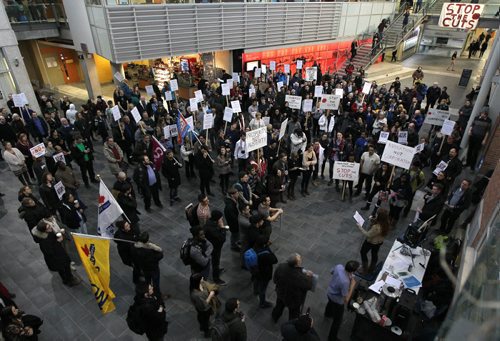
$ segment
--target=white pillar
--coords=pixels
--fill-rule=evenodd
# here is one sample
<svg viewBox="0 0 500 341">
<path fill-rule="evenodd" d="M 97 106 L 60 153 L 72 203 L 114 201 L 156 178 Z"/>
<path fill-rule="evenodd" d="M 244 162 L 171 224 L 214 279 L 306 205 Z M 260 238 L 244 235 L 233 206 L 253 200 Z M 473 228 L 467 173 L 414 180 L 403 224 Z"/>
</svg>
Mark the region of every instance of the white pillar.
<svg viewBox="0 0 500 341">
<path fill-rule="evenodd" d="M 499 35 L 497 34 L 495 38 L 489 59 L 486 64 L 484 76 L 482 79 L 480 91 L 474 104 L 473 110 L 466 127 L 461 144 L 462 152 L 468 144 L 469 137 L 468 132 L 474 120 L 479 114 L 482 108 L 487 104 L 486 100 L 490 92 L 493 79 L 500 64 L 500 50 Z M 498 108 L 490 107 L 489 117 L 494 123 L 499 113 Z"/>
<path fill-rule="evenodd" d="M 125 78 L 124 67 L 123 69 L 123 64 L 119 63 L 115 63 L 110 61 L 111 68 L 113 77 L 113 80 L 114 84 L 118 86 L 120 82 L 119 83 L 115 76 L 116 73 L 117 72 L 121 74 L 123 78 Z"/>
<path fill-rule="evenodd" d="M 102 95 L 101 91 L 101 87 L 98 76 L 95 61 L 92 54 L 88 54 L 80 51 L 77 51 L 80 61 L 80 65 L 81 65 L 89 98 L 94 99 L 99 95 Z"/>
</svg>

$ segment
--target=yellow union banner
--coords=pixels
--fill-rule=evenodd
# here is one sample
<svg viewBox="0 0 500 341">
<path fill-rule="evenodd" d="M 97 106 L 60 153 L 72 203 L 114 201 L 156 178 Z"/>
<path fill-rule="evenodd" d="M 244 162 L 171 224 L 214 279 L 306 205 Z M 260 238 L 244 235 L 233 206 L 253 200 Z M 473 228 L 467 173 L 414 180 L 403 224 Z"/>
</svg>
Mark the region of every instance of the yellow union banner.
<svg viewBox="0 0 500 341">
<path fill-rule="evenodd" d="M 95 297 L 100 310 L 105 314 L 113 311 L 115 307 L 112 301 L 115 297 L 115 296 L 109 286 L 110 278 L 109 248 L 110 246 L 109 239 L 103 239 L 91 236 L 72 233 L 74 242 L 87 274 Z"/>
</svg>

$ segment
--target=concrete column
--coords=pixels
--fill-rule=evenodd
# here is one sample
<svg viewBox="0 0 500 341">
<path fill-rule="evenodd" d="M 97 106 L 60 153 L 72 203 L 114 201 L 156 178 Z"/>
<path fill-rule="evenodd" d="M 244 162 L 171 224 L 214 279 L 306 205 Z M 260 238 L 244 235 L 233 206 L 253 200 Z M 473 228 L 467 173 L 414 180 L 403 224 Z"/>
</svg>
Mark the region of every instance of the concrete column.
<svg viewBox="0 0 500 341">
<path fill-rule="evenodd" d="M 85 81 L 86 87 L 88 92 L 89 98 L 94 99 L 98 96 L 102 94 L 101 87 L 98 76 L 95 61 L 92 54 L 88 54 L 80 51 L 77 51 L 79 58 Z"/>
<path fill-rule="evenodd" d="M 486 101 L 491 89 L 492 82 L 497 70 L 500 65 L 500 50 L 499 35 L 497 34 L 491 51 L 489 59 L 486 64 L 484 76 L 482 79 L 480 91 L 474 104 L 473 110 L 467 125 L 461 144 L 461 150 L 465 153 L 464 149 L 468 144 L 469 137 L 468 132 L 474 120 L 479 114 L 481 110 L 487 103 Z M 498 108 L 490 107 L 489 116 L 493 123 L 495 122 L 499 114 Z"/>
<path fill-rule="evenodd" d="M 110 61 L 112 75 L 113 75 L 113 80 L 114 84 L 118 86 L 120 83 L 114 76 L 116 73 L 116 72 L 120 73 L 123 77 L 125 80 L 125 75 L 124 71 L 123 64 L 119 63 L 115 63 Z"/>
<path fill-rule="evenodd" d="M 24 93 L 28 100 L 30 108 L 36 112 L 41 114 L 41 111 L 34 92 L 29 75 L 25 66 L 24 60 L 17 45 L 12 46 L 7 46 L 2 48 L 6 60 L 12 77 L 14 81 L 18 93 Z"/>
</svg>

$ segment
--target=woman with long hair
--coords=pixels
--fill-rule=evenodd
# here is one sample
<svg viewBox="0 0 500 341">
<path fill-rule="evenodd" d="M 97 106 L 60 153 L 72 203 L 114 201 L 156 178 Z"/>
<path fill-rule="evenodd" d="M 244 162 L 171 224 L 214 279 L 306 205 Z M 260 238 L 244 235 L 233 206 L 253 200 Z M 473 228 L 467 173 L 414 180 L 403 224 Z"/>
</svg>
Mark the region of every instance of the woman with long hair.
<svg viewBox="0 0 500 341">
<path fill-rule="evenodd" d="M 4 145 L 3 159 L 6 161 L 10 169 L 14 174 L 21 182 L 25 186 L 31 185 L 31 181 L 30 177 L 28 173 L 28 168 L 27 168 L 25 155 L 17 148 L 12 147 L 11 142 L 6 142 Z"/>
<path fill-rule="evenodd" d="M 25 164 L 30 177 L 34 183 L 36 178 L 33 169 L 34 159 L 32 155 L 30 150 L 33 146 L 33 145 L 29 139 L 27 134 L 23 133 L 19 134 L 18 140 L 15 147 L 24 155 L 25 159 Z"/>
<path fill-rule="evenodd" d="M 221 146 L 219 149 L 219 154 L 216 159 L 215 164 L 218 170 L 219 174 L 221 191 L 223 195 L 227 195 L 226 194 L 229 188 L 229 179 L 231 171 L 231 155 L 227 151 L 226 146 Z"/>
<path fill-rule="evenodd" d="M 208 291 L 203 284 L 204 280 L 203 275 L 199 273 L 194 273 L 190 278 L 190 288 L 189 286 L 191 300 L 197 312 L 197 318 L 200 326 L 200 330 L 204 332 L 205 338 L 210 336 L 209 328 L 210 322 L 210 317 L 214 312 L 212 306 L 212 301 L 216 296 L 216 292 L 212 291 L 208 292 Z"/>
<path fill-rule="evenodd" d="M 362 261 L 363 271 L 366 273 L 372 272 L 376 267 L 378 259 L 378 252 L 382 244 L 390 229 L 389 216 L 386 209 L 380 208 L 372 221 L 370 228 L 366 231 L 358 222 L 357 227 L 366 238 L 362 245 L 360 252 Z M 371 252 L 371 259 L 369 267 L 368 265 L 368 259 L 367 255 L 370 250 Z"/>
</svg>

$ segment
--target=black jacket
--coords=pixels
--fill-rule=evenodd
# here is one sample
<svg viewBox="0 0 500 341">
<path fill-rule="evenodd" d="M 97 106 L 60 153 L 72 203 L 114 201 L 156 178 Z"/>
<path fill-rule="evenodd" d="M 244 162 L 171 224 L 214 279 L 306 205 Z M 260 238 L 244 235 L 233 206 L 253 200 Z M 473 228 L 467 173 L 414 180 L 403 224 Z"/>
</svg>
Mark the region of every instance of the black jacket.
<svg viewBox="0 0 500 341">
<path fill-rule="evenodd" d="M 200 178 L 208 179 L 212 177 L 214 173 L 213 168 L 213 163 L 208 154 L 206 158 L 205 159 L 202 155 L 199 151 L 196 157 L 196 166 L 198 167 Z"/>
<path fill-rule="evenodd" d="M 149 192 L 150 190 L 148 175 L 147 167 L 141 162 L 135 170 L 133 176 L 133 178 L 137 185 L 139 190 L 144 194 Z M 160 190 L 161 190 L 161 179 L 157 171 L 153 168 L 156 178 L 157 184 Z M 152 163 L 150 167 L 153 167 Z"/>
<path fill-rule="evenodd" d="M 433 198 L 429 196 L 424 197 L 425 203 L 419 216 L 419 220 L 425 221 L 429 219 L 434 215 L 438 215 L 441 211 L 444 205 L 446 198 L 444 194 L 440 192 L 440 194 Z"/>
<path fill-rule="evenodd" d="M 135 224 L 140 220 L 138 215 L 136 199 L 132 196 L 132 197 L 127 196 L 124 194 L 120 192 L 117 197 L 117 201 L 120 206 L 130 221 L 130 223 Z"/>
<path fill-rule="evenodd" d="M 134 264 L 139 267 L 142 271 L 148 272 L 159 271 L 159 262 L 163 257 L 163 251 L 157 246 L 151 243 L 146 243 L 138 242 L 133 245 L 132 251 L 132 256 Z"/>
<path fill-rule="evenodd" d="M 36 226 L 41 219 L 49 216 L 50 214 L 46 207 L 42 204 L 38 204 L 33 207 L 22 206 L 20 210 L 23 211 L 23 218 L 27 224 L 28 228 L 31 234 L 31 229 Z"/>
<path fill-rule="evenodd" d="M 276 285 L 276 289 L 277 297 L 283 301 L 287 307 L 298 307 L 304 303 L 308 289 L 311 290 L 312 286 L 312 277 L 307 276 L 300 267 L 291 267 L 286 263 L 282 263 L 275 269 L 273 281 Z"/>
<path fill-rule="evenodd" d="M 231 198 L 227 197 L 223 199 L 225 204 L 224 212 L 224 216 L 229 227 L 231 232 L 238 232 L 239 230 L 238 218 L 239 212 L 237 207 L 237 203 Z"/>
<path fill-rule="evenodd" d="M 132 250 L 134 246 L 134 244 L 128 242 L 118 241 L 115 240 L 117 247 L 118 252 L 122 261 L 125 265 L 132 266 L 133 262 L 132 254 Z M 119 229 L 114 233 L 114 238 L 132 241 L 137 241 L 137 235 L 133 229 L 127 232 Z"/>
<path fill-rule="evenodd" d="M 162 173 L 165 178 L 167 178 L 168 183 L 170 188 L 174 188 L 179 186 L 181 184 L 181 180 L 179 170 L 182 166 L 183 165 L 178 164 L 174 159 L 170 160 L 166 157 L 165 156 L 162 166 Z"/>
<path fill-rule="evenodd" d="M 55 211 L 59 208 L 60 204 L 61 203 L 57 194 L 53 186 L 51 187 L 47 186 L 46 184 L 42 184 L 39 188 L 40 196 L 42 200 L 45 205 L 51 212 L 55 214 Z"/>
<path fill-rule="evenodd" d="M 246 326 L 244 321 L 242 321 L 242 317 L 238 313 L 234 312 L 230 313 L 226 311 L 224 311 L 221 317 L 226 324 L 228 325 L 229 329 L 229 341 L 247 341 L 247 335 Z"/>
<path fill-rule="evenodd" d="M 258 259 L 258 270 L 256 274 L 255 273 L 256 278 L 263 280 L 271 280 L 272 278 L 273 265 L 278 263 L 278 260 L 274 253 L 267 246 L 262 249 L 256 249 L 255 251 L 257 255 Z"/>
<path fill-rule="evenodd" d="M 471 189 L 466 189 L 468 190 L 465 190 L 461 197 L 453 209 L 454 211 L 458 212 L 462 212 L 468 208 L 470 206 L 472 197 L 472 193 Z M 452 199 L 453 195 L 460 187 L 461 186 L 457 186 L 453 191 L 451 191 L 448 197 L 448 202 Z"/>
<path fill-rule="evenodd" d="M 215 250 L 216 249 L 221 249 L 223 245 L 226 240 L 226 230 L 219 227 L 216 222 L 212 220 L 208 220 L 204 227 L 205 235 L 206 235 L 206 239 L 211 242 Z"/>
<path fill-rule="evenodd" d="M 85 162 L 85 155 L 88 155 L 90 161 L 94 160 L 93 155 L 93 149 L 87 142 L 83 141 L 82 143 L 85 147 L 85 149 L 89 149 L 91 153 L 86 154 L 79 149 L 76 145 L 76 144 L 72 147 L 71 152 L 72 156 L 76 163 L 80 166 L 84 164 Z"/>
<path fill-rule="evenodd" d="M 56 233 L 52 232 L 48 233 L 38 231 L 35 226 L 32 230 L 32 234 L 35 239 L 39 245 L 44 257 L 46 263 L 48 268 L 52 271 L 57 271 L 62 270 L 70 266 L 71 261 L 69 257 L 63 247 L 61 243 L 57 241 Z"/>
<path fill-rule="evenodd" d="M 164 307 L 164 303 L 158 296 L 148 297 L 150 298 L 137 296 L 134 299 L 134 306 L 138 311 L 137 318 L 141 320 L 136 322 L 136 325 L 139 324 L 143 326 L 148 340 L 155 340 L 162 339 L 168 330 L 168 323 L 166 320 L 166 312 Z M 158 311 L 161 305 L 163 308 L 161 312 Z"/>
<path fill-rule="evenodd" d="M 61 217 L 62 223 L 66 225 L 69 229 L 80 229 L 80 222 L 83 220 L 85 223 L 86 218 L 84 213 L 80 213 L 81 217 L 78 215 L 77 210 L 73 203 L 65 202 L 60 206 L 60 210 L 59 210 Z M 79 208 L 85 209 L 86 207 L 81 204 Z"/>
</svg>

